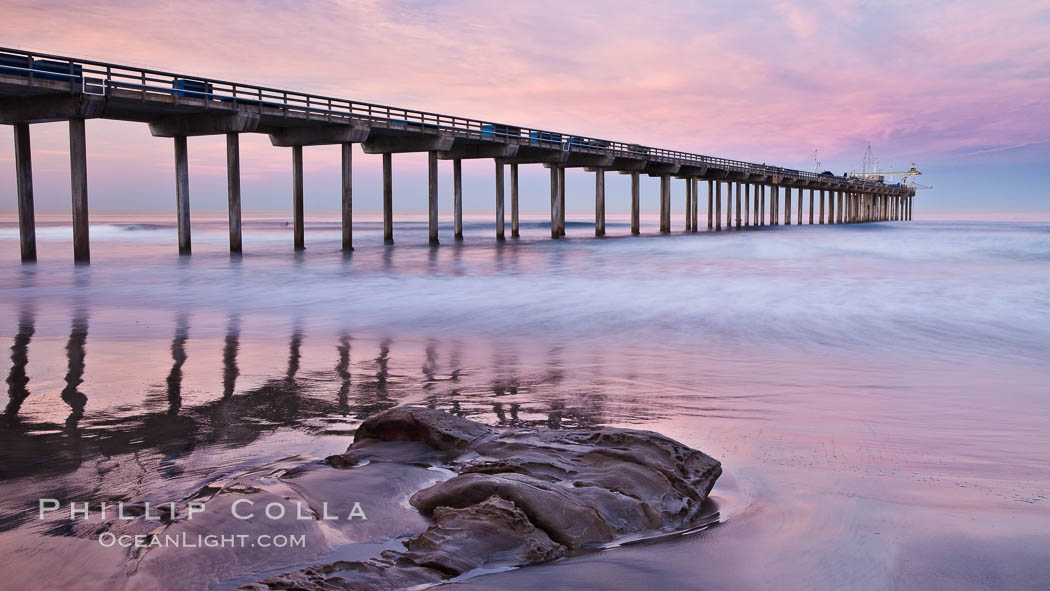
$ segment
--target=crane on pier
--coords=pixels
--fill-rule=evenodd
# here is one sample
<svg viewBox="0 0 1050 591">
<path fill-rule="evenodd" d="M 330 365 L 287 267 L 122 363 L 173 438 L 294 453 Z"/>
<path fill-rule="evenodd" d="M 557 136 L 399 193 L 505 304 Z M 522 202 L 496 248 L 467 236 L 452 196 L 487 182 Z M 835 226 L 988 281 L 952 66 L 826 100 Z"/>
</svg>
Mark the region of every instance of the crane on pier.
<svg viewBox="0 0 1050 591">
<path fill-rule="evenodd" d="M 918 189 L 932 189 L 932 187 L 916 182 L 913 177 L 922 175 L 922 172 L 917 169 L 915 161 L 912 163 L 910 169 L 906 171 L 882 171 L 878 170 L 878 158 L 872 154 L 870 143 L 866 149 L 861 172 L 854 171 L 845 173 L 846 177 L 857 178 L 879 182 L 886 182 L 887 177 L 901 177 L 900 184 Z"/>
</svg>

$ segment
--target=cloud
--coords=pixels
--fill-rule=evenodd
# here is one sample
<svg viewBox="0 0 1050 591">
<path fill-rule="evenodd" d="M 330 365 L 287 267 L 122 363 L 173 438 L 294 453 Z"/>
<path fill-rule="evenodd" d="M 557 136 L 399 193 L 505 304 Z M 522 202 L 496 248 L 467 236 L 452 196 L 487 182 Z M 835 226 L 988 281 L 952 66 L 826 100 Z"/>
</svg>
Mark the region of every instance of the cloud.
<svg viewBox="0 0 1050 591">
<path fill-rule="evenodd" d="M 868 141 L 885 160 L 947 160 L 991 146 L 1033 145 L 1050 136 L 1050 15 L 1036 3 L 1010 1 L 936 3 L 847 1 L 711 3 L 538 1 L 494 4 L 484 0 L 367 0 L 245 1 L 122 2 L 20 1 L 8 2 L 0 32 L 12 45 L 271 86 L 584 134 L 761 162 L 809 167 L 808 156 L 817 148 L 825 161 L 856 162 Z M 266 151 L 257 155 L 276 171 L 287 165 L 284 152 Z M 220 154 L 221 139 L 201 140 L 208 150 Z"/>
</svg>

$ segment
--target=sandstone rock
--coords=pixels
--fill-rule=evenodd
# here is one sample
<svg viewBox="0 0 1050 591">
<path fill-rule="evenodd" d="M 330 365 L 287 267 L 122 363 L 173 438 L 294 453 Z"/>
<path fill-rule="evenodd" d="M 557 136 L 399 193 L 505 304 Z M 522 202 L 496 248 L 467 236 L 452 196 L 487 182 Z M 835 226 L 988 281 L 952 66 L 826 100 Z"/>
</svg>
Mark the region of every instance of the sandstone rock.
<svg viewBox="0 0 1050 591">
<path fill-rule="evenodd" d="M 396 589 L 439 582 L 484 567 L 513 566 L 544 562 L 630 536 L 670 533 L 697 526 L 702 505 L 722 470 L 719 461 L 655 432 L 610 428 L 575 431 L 540 429 L 498 430 L 430 408 L 402 407 L 382 412 L 363 422 L 346 454 L 327 458 L 328 469 L 350 475 L 361 465 L 386 462 L 392 471 L 398 463 L 440 462 L 456 475 L 413 493 L 409 502 L 431 521 L 425 532 L 404 541 L 405 551 L 384 551 L 378 557 L 361 562 L 337 562 L 270 578 L 250 589 Z"/>
</svg>

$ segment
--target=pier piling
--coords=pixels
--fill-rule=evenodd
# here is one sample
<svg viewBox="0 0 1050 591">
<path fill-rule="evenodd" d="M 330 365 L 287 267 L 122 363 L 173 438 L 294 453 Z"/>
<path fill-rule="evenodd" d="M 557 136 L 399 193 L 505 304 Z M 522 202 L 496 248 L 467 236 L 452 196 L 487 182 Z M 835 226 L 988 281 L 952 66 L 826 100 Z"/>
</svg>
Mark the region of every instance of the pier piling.
<svg viewBox="0 0 1050 591">
<path fill-rule="evenodd" d="M 565 181 L 566 169 L 563 167 L 558 167 L 558 200 L 559 204 L 558 211 L 559 216 L 558 221 L 559 236 L 566 236 L 565 222 L 566 216 L 566 188 Z"/>
<path fill-rule="evenodd" d="M 36 261 L 35 219 L 32 175 L 30 135 L 29 124 L 22 122 L 14 125 L 14 135 L 17 195 L 18 201 L 17 205 L 19 224 L 21 261 L 26 262 Z"/>
<path fill-rule="evenodd" d="M 226 133 L 227 145 L 227 164 L 229 248 L 231 253 L 238 254 L 242 252 L 241 194 L 240 175 L 239 142 L 239 133 Z"/>
<path fill-rule="evenodd" d="M 511 194 L 511 232 L 512 238 L 519 238 L 519 188 L 518 163 L 510 163 L 510 170 Z"/>
<path fill-rule="evenodd" d="M 751 183 L 743 183 L 743 226 L 746 228 L 751 227 Z"/>
<path fill-rule="evenodd" d="M 344 141 L 341 145 L 341 219 L 342 241 L 342 250 L 348 252 L 353 250 L 352 211 L 352 143 Z"/>
<path fill-rule="evenodd" d="M 666 174 L 660 175 L 660 192 L 659 215 L 660 220 L 659 229 L 660 233 L 668 233 L 671 231 L 670 224 L 670 176 Z"/>
<path fill-rule="evenodd" d="M 637 172 L 631 172 L 631 231 L 632 235 L 639 235 L 640 231 L 640 174 Z"/>
<path fill-rule="evenodd" d="M 384 241 L 387 244 L 393 244 L 393 230 L 392 211 L 393 207 L 392 198 L 392 154 L 385 151 L 382 155 L 383 183 L 383 219 Z"/>
<path fill-rule="evenodd" d="M 499 242 L 505 240 L 505 217 L 504 213 L 505 201 L 505 169 L 504 162 L 500 159 L 496 157 L 495 162 L 496 202 L 496 238 Z M 436 243 L 436 218 L 435 221 L 435 226 L 433 242 Z"/>
<path fill-rule="evenodd" d="M 551 237 L 555 239 L 560 237 L 559 224 L 559 215 L 558 208 L 559 202 L 558 198 L 559 192 L 558 186 L 559 178 L 558 170 L 555 166 L 550 168 L 551 206 Z"/>
<path fill-rule="evenodd" d="M 692 203 L 693 199 L 692 186 L 692 178 L 685 178 L 685 184 L 686 188 L 685 195 L 685 231 L 689 233 L 692 229 Z"/>
<path fill-rule="evenodd" d="M 438 156 L 437 151 L 431 149 L 428 153 L 428 226 L 429 244 L 434 245 L 439 244 L 438 227 Z M 501 224 L 498 230 L 498 237 L 502 240 L 502 187 L 500 188 L 498 212 Z M 502 176 L 500 173 L 498 180 L 502 185 Z M 502 164 L 497 159 L 497 164 L 501 168 Z"/>
<path fill-rule="evenodd" d="M 716 180 L 715 185 L 715 231 L 721 231 L 721 182 Z"/>
<path fill-rule="evenodd" d="M 462 215 L 463 211 L 462 204 L 462 163 L 461 159 L 453 159 L 453 184 L 454 206 L 454 240 L 462 240 L 463 236 Z"/>
<path fill-rule="evenodd" d="M 714 192 L 713 189 L 715 182 L 711 180 L 708 180 L 708 195 L 707 218 L 707 226 L 709 230 L 713 229 L 713 217 L 715 217 L 713 213 L 713 196 Z"/>
<path fill-rule="evenodd" d="M 304 188 L 303 165 L 303 147 L 300 145 L 292 146 L 293 168 L 293 232 L 294 250 L 301 250 L 305 249 L 304 233 Z"/>
<path fill-rule="evenodd" d="M 191 255 L 190 212 L 189 195 L 188 159 L 187 142 L 186 136 L 174 136 L 176 183 L 176 203 L 179 249 L 180 255 Z M 76 193 L 74 189 L 74 213 L 76 210 Z M 77 243 L 76 236 L 73 243 Z M 71 133 L 73 120 L 71 120 Z"/>
<path fill-rule="evenodd" d="M 600 237 L 605 235 L 605 170 L 599 167 L 595 172 L 595 236 Z"/>
</svg>

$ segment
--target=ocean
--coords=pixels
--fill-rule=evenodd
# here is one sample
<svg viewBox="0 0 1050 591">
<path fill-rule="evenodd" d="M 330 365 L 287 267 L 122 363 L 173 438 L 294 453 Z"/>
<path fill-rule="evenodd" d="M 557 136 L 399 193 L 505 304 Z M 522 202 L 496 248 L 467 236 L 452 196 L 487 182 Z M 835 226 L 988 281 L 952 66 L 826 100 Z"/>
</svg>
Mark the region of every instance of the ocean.
<svg viewBox="0 0 1050 591">
<path fill-rule="evenodd" d="M 105 550 L 84 530 L 59 530 L 35 518 L 38 499 L 168 501 L 183 498 L 210 482 L 282 460 L 320 458 L 345 451 L 362 419 L 397 404 L 429 405 L 496 426 L 545 426 L 564 429 L 609 425 L 658 431 L 720 459 L 725 471 L 712 493 L 719 523 L 698 533 L 597 551 L 547 564 L 475 576 L 459 584 L 462 589 L 1047 589 L 1050 579 L 1050 222 L 928 221 L 773 227 L 714 232 L 656 234 L 656 219 L 643 218 L 643 236 L 630 237 L 628 219 L 610 214 L 605 238 L 595 239 L 587 214 L 569 215 L 566 239 L 550 240 L 547 217 L 524 215 L 519 239 L 496 242 L 490 214 L 467 216 L 464 241 L 453 241 L 451 223 L 440 226 L 441 247 L 428 246 L 425 216 L 396 216 L 393 247 L 383 246 L 381 222 L 374 214 L 357 216 L 352 255 L 340 252 L 338 217 L 308 218 L 305 251 L 294 252 L 287 214 L 245 214 L 243 256 L 229 256 L 224 216 L 194 215 L 192 256 L 179 257 L 173 216 L 92 216 L 92 265 L 73 266 L 69 223 L 43 221 L 37 228 L 39 263 L 19 263 L 17 227 L 8 215 L 0 226 L 0 339 L 8 385 L 0 401 L 0 577 L 16 588 L 111 589 L 136 585 L 120 549 Z M 183 587 L 225 589 L 255 578 L 210 575 L 188 559 Z"/>
</svg>

